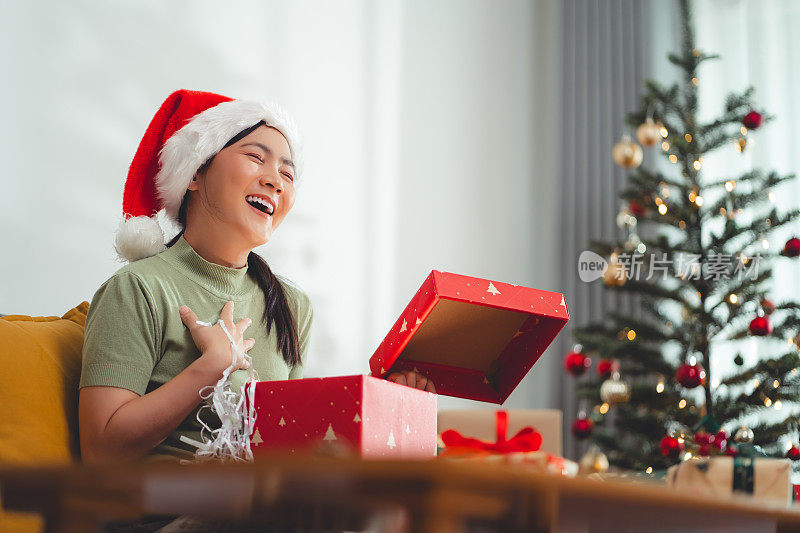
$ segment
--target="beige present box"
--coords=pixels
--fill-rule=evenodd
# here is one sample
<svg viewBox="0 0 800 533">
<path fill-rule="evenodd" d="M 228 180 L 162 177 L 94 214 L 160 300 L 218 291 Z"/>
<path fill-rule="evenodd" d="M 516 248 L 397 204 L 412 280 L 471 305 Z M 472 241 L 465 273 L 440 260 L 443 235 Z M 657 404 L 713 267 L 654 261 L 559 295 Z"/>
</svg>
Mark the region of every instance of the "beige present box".
<svg viewBox="0 0 800 533">
<path fill-rule="evenodd" d="M 562 414 L 560 410 L 550 409 L 504 409 L 508 414 L 508 422 L 507 437 L 510 438 L 523 428 L 530 426 L 543 436 L 540 451 L 562 456 L 562 442 L 561 438 Z M 497 436 L 496 429 L 496 409 L 468 409 L 464 410 L 443 410 L 438 412 L 438 434 L 450 429 L 458 431 L 461 435 L 484 441 L 494 442 Z"/>
<path fill-rule="evenodd" d="M 667 485 L 686 494 L 719 498 L 729 498 L 738 494 L 748 495 L 755 500 L 786 506 L 791 504 L 792 485 L 790 481 L 791 465 L 789 459 L 776 459 L 763 457 L 753 458 L 737 458 L 727 457 L 693 458 L 669 468 L 667 474 Z"/>
</svg>

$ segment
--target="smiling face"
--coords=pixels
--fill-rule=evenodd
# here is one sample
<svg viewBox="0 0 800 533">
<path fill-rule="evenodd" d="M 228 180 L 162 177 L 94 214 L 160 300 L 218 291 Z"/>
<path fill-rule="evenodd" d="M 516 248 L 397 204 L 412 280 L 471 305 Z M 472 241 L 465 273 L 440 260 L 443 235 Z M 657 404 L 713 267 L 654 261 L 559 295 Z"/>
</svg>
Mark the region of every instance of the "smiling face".
<svg viewBox="0 0 800 533">
<path fill-rule="evenodd" d="M 200 171 L 188 187 L 188 195 L 186 233 L 202 234 L 204 239 L 219 243 L 219 250 L 229 257 L 239 254 L 234 249 L 250 250 L 267 242 L 293 206 L 295 199 L 295 172 L 288 143 L 283 135 L 276 129 L 262 125 L 237 142 L 217 153 L 206 168 Z"/>
</svg>

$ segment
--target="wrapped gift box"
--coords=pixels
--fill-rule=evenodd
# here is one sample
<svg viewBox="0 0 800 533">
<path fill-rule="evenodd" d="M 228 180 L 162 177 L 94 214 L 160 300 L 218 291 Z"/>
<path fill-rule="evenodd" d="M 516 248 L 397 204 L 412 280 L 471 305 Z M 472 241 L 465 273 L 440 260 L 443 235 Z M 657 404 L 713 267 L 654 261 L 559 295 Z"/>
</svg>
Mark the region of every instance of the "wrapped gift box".
<svg viewBox="0 0 800 533">
<path fill-rule="evenodd" d="M 394 371 L 415 370 L 427 376 L 436 386 L 437 393 L 502 404 L 569 319 L 563 294 L 433 270 L 427 278 L 370 359 L 371 376 L 353 376 L 258 382 L 255 388 L 256 423 L 251 439 L 251 448 L 256 456 L 263 451 L 279 448 L 291 453 L 304 449 L 319 449 L 320 445 L 345 446 L 366 458 L 394 457 L 415 458 L 432 458 L 436 456 L 437 434 L 436 395 L 383 379 Z"/>
<path fill-rule="evenodd" d="M 668 468 L 667 482 L 670 487 L 687 494 L 724 498 L 737 494 L 749 495 L 755 500 L 777 504 L 782 506 L 791 504 L 792 486 L 790 481 L 791 465 L 788 459 L 733 457 L 694 458 Z"/>
<path fill-rule="evenodd" d="M 549 409 L 508 409 L 508 434 L 513 435 L 525 427 L 532 427 L 543 437 L 540 450 L 558 456 L 562 455 L 562 443 L 561 439 L 562 415 L 561 410 Z M 488 441 L 496 438 L 496 411 L 485 409 L 465 409 L 463 410 L 443 410 L 438 413 L 438 433 L 440 434 L 447 430 L 456 430 L 461 434 L 481 440 Z"/>
<path fill-rule="evenodd" d="M 466 431 L 462 433 L 459 429 L 439 427 L 441 444 L 439 457 L 444 459 L 473 460 L 519 466 L 528 471 L 569 476 L 575 476 L 579 469 L 578 464 L 542 449 L 544 439 L 542 434 L 530 424 L 519 424 L 519 419 L 512 425 L 513 411 L 501 410 L 482 411 L 446 411 L 440 414 L 440 419 L 450 419 L 458 422 L 465 420 L 464 415 L 474 412 L 485 423 L 478 425 L 478 435 Z M 544 411 L 538 419 L 552 423 L 556 420 L 560 429 L 560 416 L 555 417 L 553 411 Z M 467 422 L 461 426 L 473 426 Z"/>
<path fill-rule="evenodd" d="M 371 374 L 376 377 L 383 377 L 402 370 L 414 370 L 433 380 L 438 394 L 502 404 L 570 319 L 563 294 L 490 280 L 433 270 L 428 276 L 370 359 Z"/>
<path fill-rule="evenodd" d="M 436 428 L 437 395 L 429 392 L 364 375 L 256 382 L 255 395 L 256 420 L 250 444 L 255 458 L 263 451 L 280 449 L 292 453 L 303 451 L 318 451 L 328 446 L 333 451 L 343 451 L 369 458 L 431 458 L 435 456 L 437 439 Z"/>
</svg>

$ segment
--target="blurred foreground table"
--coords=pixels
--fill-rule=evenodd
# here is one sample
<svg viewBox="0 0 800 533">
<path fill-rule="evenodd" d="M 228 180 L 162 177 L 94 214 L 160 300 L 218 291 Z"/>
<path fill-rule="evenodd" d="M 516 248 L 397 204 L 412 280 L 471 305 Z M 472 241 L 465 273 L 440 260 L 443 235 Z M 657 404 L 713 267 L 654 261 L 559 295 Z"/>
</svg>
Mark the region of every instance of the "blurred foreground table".
<svg viewBox="0 0 800 533">
<path fill-rule="evenodd" d="M 800 510 L 768 506 L 743 499 L 723 501 L 692 497 L 652 484 L 582 478 L 572 479 L 529 472 L 499 464 L 438 460 L 422 461 L 369 461 L 328 457 L 275 455 L 261 458 L 254 464 L 214 464 L 192 465 L 145 463 L 107 466 L 0 467 L 0 488 L 5 509 L 39 513 L 47 520 L 47 531 L 94 531 L 101 522 L 109 520 L 134 520 L 146 515 L 194 515 L 252 523 L 303 526 L 313 531 L 362 530 L 372 517 L 394 510 L 405 511 L 407 531 L 447 533 L 477 528 L 481 531 L 800 531 Z"/>
</svg>

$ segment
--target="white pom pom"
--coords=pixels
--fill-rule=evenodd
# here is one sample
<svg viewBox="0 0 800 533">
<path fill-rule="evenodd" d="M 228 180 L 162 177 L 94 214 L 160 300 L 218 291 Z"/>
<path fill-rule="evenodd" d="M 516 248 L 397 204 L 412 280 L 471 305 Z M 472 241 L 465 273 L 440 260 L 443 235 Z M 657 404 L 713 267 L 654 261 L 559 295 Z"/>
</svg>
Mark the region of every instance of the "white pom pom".
<svg viewBox="0 0 800 533">
<path fill-rule="evenodd" d="M 116 232 L 115 245 L 116 252 L 122 260 L 132 262 L 155 255 L 166 249 L 164 233 L 155 217 L 142 216 L 132 217 L 126 220 L 124 215 Z"/>
</svg>

